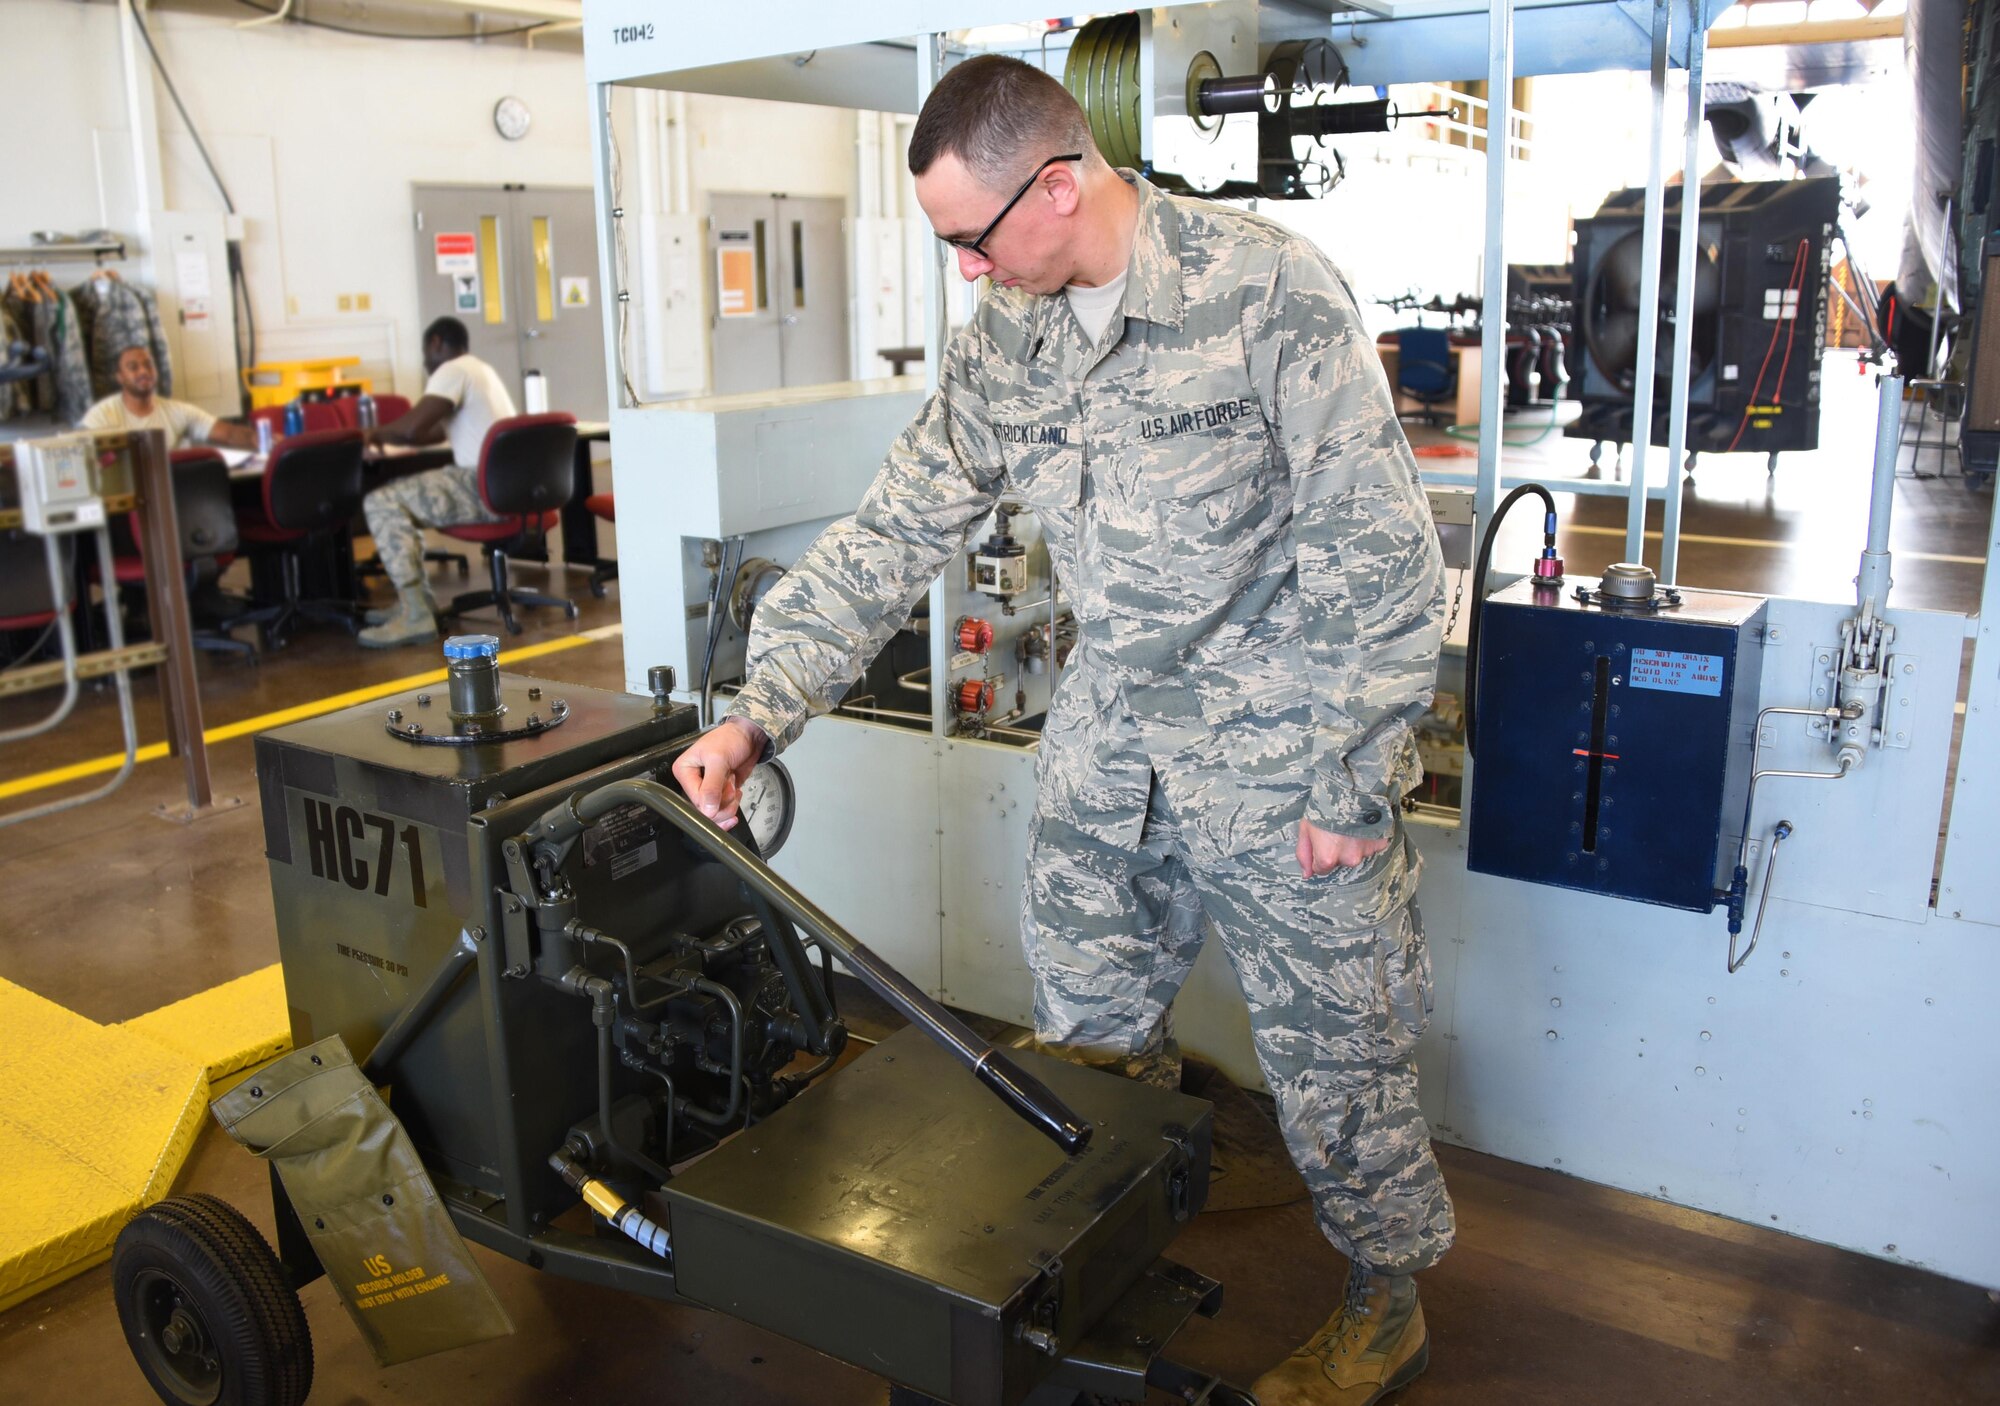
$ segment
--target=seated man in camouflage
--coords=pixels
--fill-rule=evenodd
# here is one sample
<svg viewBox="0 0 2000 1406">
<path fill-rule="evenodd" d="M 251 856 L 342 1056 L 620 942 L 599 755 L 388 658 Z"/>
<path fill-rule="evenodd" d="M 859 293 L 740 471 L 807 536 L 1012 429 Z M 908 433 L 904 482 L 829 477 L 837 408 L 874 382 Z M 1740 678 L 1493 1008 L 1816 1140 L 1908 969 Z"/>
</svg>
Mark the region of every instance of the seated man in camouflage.
<svg viewBox="0 0 2000 1406">
<path fill-rule="evenodd" d="M 442 317 L 424 333 L 423 354 L 428 380 L 422 396 L 405 415 L 368 433 L 371 444 L 429 445 L 449 441 L 454 461 L 450 466 L 397 479 L 369 493 L 362 504 L 379 559 L 398 595 L 394 607 L 368 612 L 372 627 L 359 632 L 360 643 L 370 647 L 390 647 L 435 638 L 438 607 L 424 575 L 422 529 L 446 525 L 497 520 L 480 497 L 478 473 L 481 451 L 490 426 L 517 413 L 509 390 L 491 365 L 470 354 L 467 328 L 456 318 Z"/>
<path fill-rule="evenodd" d="M 1104 162 L 1071 95 L 1037 68 L 986 55 L 952 68 L 927 100 L 909 145 L 918 201 L 967 277 L 995 284 L 944 354 L 938 390 L 897 441 L 855 515 L 826 529 L 756 612 L 745 684 L 728 717 L 685 751 L 673 771 L 700 809 L 728 826 L 751 767 L 836 699 L 999 500 L 1024 501 L 1039 519 L 1080 637 L 1040 738 L 1037 803 L 1029 838 L 1023 929 L 1039 1038 L 1141 1078 L 1178 1082 L 1168 1010 L 1212 923 L 1245 991 L 1259 1060 L 1322 1230 L 1353 1266 L 1332 1320 L 1254 1387 L 1264 1406 L 1366 1406 L 1406 1384 L 1428 1363 L 1428 1339 L 1413 1280 L 1452 1244 L 1454 1216 L 1418 1106 L 1414 1047 L 1427 1022 L 1430 968 L 1414 899 L 1419 861 L 1400 828 L 1400 800 L 1421 778 L 1411 727 L 1430 701 L 1441 639 L 1444 571 L 1413 458 L 1347 284 L 1311 243 L 1268 220 L 1219 204 L 1174 196 Z"/>
</svg>

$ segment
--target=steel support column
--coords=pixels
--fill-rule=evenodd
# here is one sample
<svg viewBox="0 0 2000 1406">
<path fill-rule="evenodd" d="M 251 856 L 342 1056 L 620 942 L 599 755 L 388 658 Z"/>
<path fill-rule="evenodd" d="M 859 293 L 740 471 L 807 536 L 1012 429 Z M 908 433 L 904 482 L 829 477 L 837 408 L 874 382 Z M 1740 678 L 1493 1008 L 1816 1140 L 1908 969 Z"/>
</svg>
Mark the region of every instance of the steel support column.
<svg viewBox="0 0 2000 1406">
<path fill-rule="evenodd" d="M 623 279 L 619 246 L 623 216 L 621 182 L 612 119 L 613 83 L 590 84 L 590 144 L 597 196 L 595 213 L 599 256 L 599 286 L 604 292 L 604 328 L 607 405 L 615 410 L 635 405 L 636 399 L 627 393 L 631 383 L 625 371 L 623 337 L 630 292 Z"/>
<path fill-rule="evenodd" d="M 133 459 L 139 506 L 133 525 L 143 547 L 149 616 L 155 641 L 166 646 L 167 658 L 156 672 L 170 753 L 181 761 L 187 800 L 185 806 L 163 805 L 154 812 L 163 818 L 187 822 L 242 803 L 235 797 L 217 803 L 210 775 L 185 579 L 178 567 L 181 557 L 180 530 L 174 505 L 171 461 L 163 432 L 151 431 L 132 436 Z M 114 592 L 106 590 L 111 609 L 116 608 Z"/>
<path fill-rule="evenodd" d="M 929 240 L 924 279 L 925 333 L 925 377 L 927 390 L 935 395 L 940 385 L 945 352 L 950 336 L 947 301 L 948 249 L 939 239 Z M 928 637 L 930 674 L 929 707 L 933 736 L 942 739 L 948 732 L 951 715 L 949 679 L 952 653 L 944 579 L 940 577 L 929 589 L 931 628 Z M 938 33 L 918 37 L 918 112 L 946 71 L 946 35 Z"/>
<path fill-rule="evenodd" d="M 1670 5 L 1667 0 L 1654 0 L 1651 45 L 1651 106 L 1648 172 L 1642 230 L 1642 265 L 1639 304 L 1640 323 L 1635 373 L 1625 561 L 1643 562 L 1648 450 L 1652 423 L 1663 238 L 1663 156 Z"/>
<path fill-rule="evenodd" d="M 1485 244 L 1484 249 L 1479 454 L 1474 506 L 1477 524 L 1491 523 L 1499 497 L 1501 451 L 1504 439 L 1503 388 L 1506 354 L 1506 265 L 1504 255 L 1504 216 L 1514 58 L 1514 9 L 1512 0 L 1492 0 L 1489 10 L 1486 134 Z"/>
<path fill-rule="evenodd" d="M 1691 329 L 1700 206 L 1700 174 L 1698 167 L 1703 116 L 1703 66 L 1707 39 L 1701 12 L 1701 0 L 1686 0 L 1683 60 L 1687 78 L 1687 105 L 1674 315 L 1673 367 L 1670 394 L 1666 484 L 1659 574 L 1661 582 L 1676 582 L 1682 503 L 1682 465 L 1685 453 L 1692 350 Z"/>
</svg>

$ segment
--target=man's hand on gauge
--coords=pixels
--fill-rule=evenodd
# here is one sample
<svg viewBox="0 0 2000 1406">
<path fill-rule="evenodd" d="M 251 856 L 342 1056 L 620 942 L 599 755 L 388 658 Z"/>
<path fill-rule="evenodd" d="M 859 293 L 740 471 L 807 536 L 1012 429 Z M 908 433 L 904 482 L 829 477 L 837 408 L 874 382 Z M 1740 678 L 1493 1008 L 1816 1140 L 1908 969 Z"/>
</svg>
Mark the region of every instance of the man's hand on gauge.
<svg viewBox="0 0 2000 1406">
<path fill-rule="evenodd" d="M 1388 839 L 1362 839 L 1333 833 L 1302 819 L 1297 844 L 1296 853 L 1303 875 L 1308 878 L 1318 877 L 1339 869 L 1356 866 L 1382 852 L 1390 844 Z"/>
<path fill-rule="evenodd" d="M 761 728 L 746 719 L 731 715 L 699 737 L 676 759 L 671 772 L 695 807 L 725 831 L 737 825 L 741 789 L 762 756 L 767 740 Z"/>
</svg>

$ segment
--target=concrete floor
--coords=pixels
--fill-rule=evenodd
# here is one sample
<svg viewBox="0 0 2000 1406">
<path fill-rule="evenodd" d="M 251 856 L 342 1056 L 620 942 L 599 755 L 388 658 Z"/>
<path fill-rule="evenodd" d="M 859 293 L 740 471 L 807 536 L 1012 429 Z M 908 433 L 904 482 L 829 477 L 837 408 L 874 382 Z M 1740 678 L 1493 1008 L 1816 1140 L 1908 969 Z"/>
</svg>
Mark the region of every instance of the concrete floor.
<svg viewBox="0 0 2000 1406">
<path fill-rule="evenodd" d="M 1459 1247 L 1422 1281 L 1434 1348 L 1431 1370 L 1399 1399 L 1411 1403 L 2000 1402 L 2000 1306 L 1982 1289 L 1450 1147 L 1438 1148 L 1461 1216 Z M 274 961 L 275 941 L 247 738 L 211 749 L 218 791 L 251 803 L 185 827 L 152 818 L 152 806 L 179 798 L 177 765 L 151 761 L 112 799 L 0 835 L 0 878 L 12 917 L 0 949 L 0 974 L 100 1022 L 125 1019 Z M 322 1280 L 304 1292 L 318 1360 L 314 1403 L 479 1402 L 880 1403 L 881 1381 L 716 1314 L 663 1306 L 558 1281 L 479 1252 L 518 1329 L 513 1338 L 385 1371 L 375 1368 Z M 1685 531 L 1698 539 L 1683 545 L 1681 579 L 1693 585 L 1846 599 L 1864 524 L 1873 397 L 1847 357 L 1828 359 L 1824 451 L 1784 458 L 1774 478 L 1753 455 L 1704 461 L 1685 491 Z M 1316 1326 L 1331 1308 L 1343 1270 L 1301 1203 L 1203 1215 L 1176 1242 L 1174 1255 L 1228 1285 L 1222 1317 L 1190 1327 L 1174 1352 L 1246 1383 Z M 0 1316 L 0 1401 L 142 1403 L 153 1399 L 126 1353 L 110 1300 L 108 1269 L 98 1268 Z M 1899 604 L 1960 611 L 1976 609 L 1991 498 L 1950 477 L 1901 481 L 1893 540 Z M 308 631 L 260 667 L 204 660 L 204 705 L 209 728 L 435 667 L 434 649 L 364 653 L 340 636 Z M 0 751 L 0 783 L 116 750 L 116 716 L 107 696 L 92 695 L 52 738 Z M 228 1198 L 270 1229 L 263 1167 L 210 1131 L 179 1183 Z M 1623 503 L 1565 499 L 1562 548 L 1576 577 L 1622 557 Z M 542 657 L 519 669 L 547 679 L 619 687 L 622 646 L 613 638 Z M 1554 437 L 1508 456 L 1509 469 L 1580 473 L 1585 446 Z M 616 622 L 617 599 L 595 604 L 574 577 L 581 621 L 536 620 L 516 644 Z M 1528 556 L 1538 524 L 1525 506 L 1506 532 L 1497 561 Z M 142 738 L 161 735 L 150 684 L 141 687 Z M 19 725 L 35 708 L 0 708 L 0 726 Z M 59 794 L 39 791 L 0 803 L 4 810 Z"/>
</svg>

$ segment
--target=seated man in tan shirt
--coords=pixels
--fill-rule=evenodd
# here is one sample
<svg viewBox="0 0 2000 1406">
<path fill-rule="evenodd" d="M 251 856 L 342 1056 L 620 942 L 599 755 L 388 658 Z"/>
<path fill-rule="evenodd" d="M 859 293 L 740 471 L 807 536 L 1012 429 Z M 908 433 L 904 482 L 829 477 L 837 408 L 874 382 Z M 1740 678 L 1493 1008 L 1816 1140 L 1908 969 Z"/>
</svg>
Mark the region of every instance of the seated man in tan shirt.
<svg viewBox="0 0 2000 1406">
<path fill-rule="evenodd" d="M 158 372 L 149 348 L 135 344 L 121 351 L 115 369 L 120 392 L 96 403 L 83 415 L 78 428 L 93 431 L 137 431 L 157 429 L 165 432 L 170 451 L 206 444 L 248 450 L 256 448 L 255 433 L 247 426 L 223 422 L 194 404 L 156 395 Z"/>
</svg>

